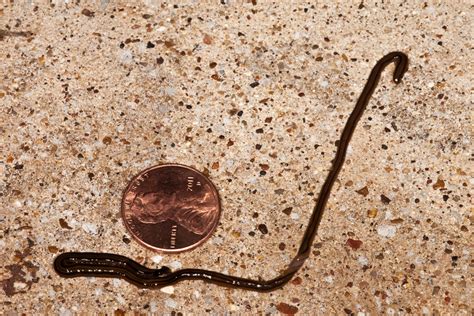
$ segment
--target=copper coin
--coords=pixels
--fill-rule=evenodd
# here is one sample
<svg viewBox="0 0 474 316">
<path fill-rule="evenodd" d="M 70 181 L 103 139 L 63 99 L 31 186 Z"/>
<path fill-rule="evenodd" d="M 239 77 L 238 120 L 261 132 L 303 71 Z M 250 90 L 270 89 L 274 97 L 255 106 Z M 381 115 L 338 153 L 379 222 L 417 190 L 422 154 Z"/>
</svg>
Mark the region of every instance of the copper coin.
<svg viewBox="0 0 474 316">
<path fill-rule="evenodd" d="M 124 224 L 133 237 L 144 246 L 157 251 L 171 253 L 186 251 L 198 246 L 208 239 L 217 226 L 220 215 L 220 202 L 216 188 L 209 179 L 200 172 L 188 166 L 176 164 L 164 164 L 152 167 L 141 172 L 134 177 L 124 192 L 121 208 Z"/>
</svg>

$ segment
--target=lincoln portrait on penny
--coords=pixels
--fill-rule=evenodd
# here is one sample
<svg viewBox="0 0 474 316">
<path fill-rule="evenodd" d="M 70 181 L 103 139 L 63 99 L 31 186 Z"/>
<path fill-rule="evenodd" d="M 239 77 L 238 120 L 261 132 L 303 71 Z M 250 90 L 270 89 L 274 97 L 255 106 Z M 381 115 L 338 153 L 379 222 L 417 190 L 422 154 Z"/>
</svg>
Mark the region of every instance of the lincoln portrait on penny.
<svg viewBox="0 0 474 316">
<path fill-rule="evenodd" d="M 203 235 L 208 233 L 212 228 L 215 222 L 215 217 L 218 216 L 215 205 L 215 198 L 211 192 L 204 191 L 200 194 L 187 194 L 180 192 L 171 192 L 159 191 L 157 192 L 142 192 L 137 194 L 132 204 L 131 209 L 136 218 L 142 223 L 147 224 L 155 224 L 168 221 L 172 221 L 189 231 L 197 235 Z"/>
</svg>

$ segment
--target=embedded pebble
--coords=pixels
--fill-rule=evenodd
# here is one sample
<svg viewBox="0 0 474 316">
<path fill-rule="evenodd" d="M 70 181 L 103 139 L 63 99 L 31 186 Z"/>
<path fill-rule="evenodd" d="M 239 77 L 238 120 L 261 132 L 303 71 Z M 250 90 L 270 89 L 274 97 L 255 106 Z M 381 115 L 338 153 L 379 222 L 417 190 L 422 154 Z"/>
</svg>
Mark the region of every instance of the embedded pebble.
<svg viewBox="0 0 474 316">
<path fill-rule="evenodd" d="M 182 266 L 181 262 L 179 261 L 173 261 L 170 263 L 170 267 L 174 270 L 177 270 L 181 268 Z"/>
<path fill-rule="evenodd" d="M 172 286 L 166 286 L 164 287 L 163 287 L 159 290 L 162 292 L 168 294 L 173 294 L 174 292 L 174 287 Z"/>
<path fill-rule="evenodd" d="M 348 238 L 346 242 L 346 246 L 347 245 L 353 249 L 353 250 L 357 250 L 358 249 L 362 246 L 363 242 L 361 240 L 351 239 L 353 238 Z"/>
<path fill-rule="evenodd" d="M 154 313 L 158 311 L 158 304 L 157 302 L 153 300 L 154 301 L 152 301 L 149 303 L 150 307 L 150 312 Z"/>
<path fill-rule="evenodd" d="M 364 187 L 358 190 L 356 190 L 357 193 L 365 197 L 369 194 L 369 191 L 367 186 L 364 186 Z"/>
<path fill-rule="evenodd" d="M 285 315 L 293 315 L 297 313 L 299 309 L 295 306 L 282 302 L 278 304 L 277 305 L 276 307 L 278 311 Z"/>
<path fill-rule="evenodd" d="M 358 263 L 363 266 L 367 266 L 368 264 L 368 259 L 364 256 L 359 256 L 358 259 Z"/>
<path fill-rule="evenodd" d="M 217 244 L 215 245 L 219 245 L 223 243 L 223 238 L 221 237 L 215 237 L 213 238 L 212 239 L 212 243 Z"/>
<path fill-rule="evenodd" d="M 324 281 L 331 284 L 332 283 L 333 283 L 334 278 L 331 276 L 326 276 L 325 278 L 324 276 Z"/>
<path fill-rule="evenodd" d="M 73 312 L 69 309 L 68 309 L 63 306 L 62 305 L 59 309 L 59 315 L 62 316 L 72 316 L 73 314 Z"/>
<path fill-rule="evenodd" d="M 176 89 L 173 87 L 166 87 L 165 90 L 165 94 L 169 96 L 174 96 L 176 92 Z"/>
<path fill-rule="evenodd" d="M 14 287 L 16 291 L 20 291 L 26 288 L 27 286 L 27 284 L 23 282 L 14 282 Z"/>
<path fill-rule="evenodd" d="M 329 83 L 328 81 L 324 80 L 320 82 L 321 87 L 325 88 L 328 87 Z"/>
<path fill-rule="evenodd" d="M 120 54 L 120 58 L 121 62 L 125 64 L 129 64 L 133 62 L 133 56 L 131 51 L 129 50 L 123 50 Z"/>
<path fill-rule="evenodd" d="M 378 210 L 374 208 L 367 211 L 367 213 L 368 217 L 371 218 L 375 218 L 377 216 L 378 212 Z"/>
<path fill-rule="evenodd" d="M 385 225 L 381 225 L 377 227 L 377 233 L 381 236 L 389 238 L 391 238 L 395 236 L 397 229 L 395 226 Z"/>
<path fill-rule="evenodd" d="M 169 308 L 176 308 L 177 306 L 177 302 L 174 300 L 170 298 L 167 298 L 165 301 L 165 306 Z"/>
<path fill-rule="evenodd" d="M 118 294 L 116 297 L 117 302 L 122 305 L 123 305 L 127 302 L 126 301 L 121 294 Z"/>
<path fill-rule="evenodd" d="M 88 233 L 93 235 L 97 234 L 97 225 L 92 223 L 83 223 L 82 226 L 83 230 Z"/>
<path fill-rule="evenodd" d="M 234 304 L 230 304 L 229 306 L 229 310 L 233 312 L 235 312 L 239 310 L 239 307 L 238 306 Z"/>
<path fill-rule="evenodd" d="M 122 281 L 119 279 L 115 278 L 111 280 L 113 281 L 112 282 L 113 286 L 117 288 L 121 286 L 122 285 Z"/>
<path fill-rule="evenodd" d="M 291 218 L 296 221 L 299 220 L 300 216 L 298 213 L 294 212 L 293 211 L 290 215 L 290 219 Z"/>
<path fill-rule="evenodd" d="M 152 257 L 151 256 L 151 260 L 156 264 L 158 264 L 162 261 L 163 257 L 160 255 L 156 255 Z"/>
</svg>

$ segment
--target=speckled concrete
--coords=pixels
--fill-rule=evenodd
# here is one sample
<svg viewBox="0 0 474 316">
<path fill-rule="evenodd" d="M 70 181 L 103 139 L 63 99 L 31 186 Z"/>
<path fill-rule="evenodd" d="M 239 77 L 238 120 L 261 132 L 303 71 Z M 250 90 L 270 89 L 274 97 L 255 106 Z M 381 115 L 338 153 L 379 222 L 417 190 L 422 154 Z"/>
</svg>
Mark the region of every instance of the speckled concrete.
<svg viewBox="0 0 474 316">
<path fill-rule="evenodd" d="M 134 6 L 122 1 L 77 4 L 54 1 L 55 5 L 2 1 L 0 12 L 0 228 L 1 271 L 0 310 L 8 312 L 74 314 L 79 312 L 193 314 L 289 314 L 314 315 L 343 314 L 368 315 L 385 314 L 468 315 L 473 313 L 472 253 L 473 249 L 472 162 L 472 55 L 472 3 L 455 1 L 368 3 L 336 4 L 332 2 L 274 4 L 258 0 L 251 2 L 224 1 L 208 5 L 189 1 L 174 5 L 149 1 Z M 387 69 L 354 135 L 346 163 L 335 186 L 314 245 L 313 253 L 295 279 L 282 289 L 266 294 L 229 289 L 190 280 L 162 290 L 141 290 L 120 280 L 87 278 L 62 279 L 51 269 L 54 256 L 65 251 L 105 251 L 127 255 L 150 267 L 203 267 L 242 276 L 271 278 L 283 269 L 295 252 L 336 148 L 335 143 L 375 61 L 394 49 L 408 53 L 411 65 L 401 86 L 390 82 L 392 66 Z M 200 248 L 178 255 L 158 255 L 132 241 L 119 216 L 121 193 L 133 175 L 150 166 L 167 162 L 189 164 L 208 174 L 222 197 L 223 214 L 214 236 Z"/>
</svg>

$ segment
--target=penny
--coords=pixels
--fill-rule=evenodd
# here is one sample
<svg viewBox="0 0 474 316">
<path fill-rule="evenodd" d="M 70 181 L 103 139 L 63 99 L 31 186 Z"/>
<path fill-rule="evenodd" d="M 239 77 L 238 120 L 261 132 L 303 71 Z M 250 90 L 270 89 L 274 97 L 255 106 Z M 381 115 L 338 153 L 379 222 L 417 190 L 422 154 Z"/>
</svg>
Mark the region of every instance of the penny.
<svg viewBox="0 0 474 316">
<path fill-rule="evenodd" d="M 173 253 L 187 251 L 200 245 L 209 238 L 217 226 L 220 215 L 220 202 L 216 188 L 208 178 L 200 172 L 188 166 L 177 164 L 163 164 L 146 169 L 133 178 L 124 192 L 121 207 L 122 218 L 127 229 L 138 242 L 149 248 L 160 252 Z"/>
</svg>

